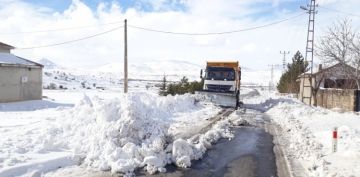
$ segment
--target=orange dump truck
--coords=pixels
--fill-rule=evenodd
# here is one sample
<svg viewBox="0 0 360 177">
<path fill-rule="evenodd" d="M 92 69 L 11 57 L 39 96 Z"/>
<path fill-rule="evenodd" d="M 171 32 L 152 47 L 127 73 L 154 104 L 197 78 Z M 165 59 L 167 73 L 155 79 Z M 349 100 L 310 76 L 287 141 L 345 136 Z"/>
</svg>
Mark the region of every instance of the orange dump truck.
<svg viewBox="0 0 360 177">
<path fill-rule="evenodd" d="M 199 93 L 207 97 L 216 104 L 223 106 L 230 106 L 236 108 L 240 106 L 240 98 L 241 73 L 241 69 L 238 61 L 220 61 L 212 62 L 208 61 L 205 70 L 201 70 L 201 77 L 204 81 L 203 90 L 198 92 Z"/>
</svg>

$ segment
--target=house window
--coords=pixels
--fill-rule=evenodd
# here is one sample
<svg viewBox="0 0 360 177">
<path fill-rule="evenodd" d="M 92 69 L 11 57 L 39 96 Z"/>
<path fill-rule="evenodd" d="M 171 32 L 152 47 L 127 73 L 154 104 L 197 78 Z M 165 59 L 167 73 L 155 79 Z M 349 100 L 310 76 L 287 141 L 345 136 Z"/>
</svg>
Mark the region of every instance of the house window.
<svg viewBox="0 0 360 177">
<path fill-rule="evenodd" d="M 336 80 L 330 79 L 325 79 L 324 86 L 324 88 L 331 88 L 348 89 L 356 89 L 356 81 L 351 79 L 334 79 Z"/>
<path fill-rule="evenodd" d="M 325 79 L 324 86 L 324 88 L 336 88 L 336 84 L 337 85 L 335 80 L 329 79 Z"/>
</svg>

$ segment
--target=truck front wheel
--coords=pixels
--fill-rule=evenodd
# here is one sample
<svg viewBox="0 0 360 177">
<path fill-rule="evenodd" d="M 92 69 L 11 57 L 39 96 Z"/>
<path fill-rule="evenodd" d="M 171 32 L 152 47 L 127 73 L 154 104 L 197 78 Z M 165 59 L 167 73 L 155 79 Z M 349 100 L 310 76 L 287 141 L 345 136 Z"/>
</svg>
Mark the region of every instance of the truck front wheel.
<svg viewBox="0 0 360 177">
<path fill-rule="evenodd" d="M 240 105 L 240 100 L 239 99 L 240 93 L 238 90 L 236 93 L 236 105 L 235 109 L 238 109 Z"/>
</svg>

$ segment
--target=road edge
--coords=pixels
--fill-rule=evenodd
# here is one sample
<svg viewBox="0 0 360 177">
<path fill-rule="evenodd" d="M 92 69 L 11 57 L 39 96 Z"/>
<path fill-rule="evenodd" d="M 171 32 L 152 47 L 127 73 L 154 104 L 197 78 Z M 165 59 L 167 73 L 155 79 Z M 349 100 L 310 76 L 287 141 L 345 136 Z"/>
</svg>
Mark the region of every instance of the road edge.
<svg viewBox="0 0 360 177">
<path fill-rule="evenodd" d="M 291 165 L 289 161 L 286 156 L 286 153 L 284 148 L 280 142 L 279 137 L 280 127 L 278 126 L 273 122 L 271 120 L 268 115 L 265 114 L 268 120 L 266 121 L 264 126 L 265 130 L 273 136 L 273 141 L 274 145 L 273 150 L 275 154 L 276 159 L 277 173 L 278 177 L 294 177 L 291 168 L 292 170 Z"/>
<path fill-rule="evenodd" d="M 273 135 L 273 140 L 274 146 L 273 150 L 275 154 L 276 158 L 277 171 L 278 177 L 294 177 L 292 173 L 291 172 L 291 166 L 286 156 L 284 155 L 286 154 L 282 145 L 280 144 L 279 139 L 279 134 L 276 125 L 273 125 L 268 127 L 272 127 L 267 129 L 269 129 L 269 133 Z"/>
</svg>

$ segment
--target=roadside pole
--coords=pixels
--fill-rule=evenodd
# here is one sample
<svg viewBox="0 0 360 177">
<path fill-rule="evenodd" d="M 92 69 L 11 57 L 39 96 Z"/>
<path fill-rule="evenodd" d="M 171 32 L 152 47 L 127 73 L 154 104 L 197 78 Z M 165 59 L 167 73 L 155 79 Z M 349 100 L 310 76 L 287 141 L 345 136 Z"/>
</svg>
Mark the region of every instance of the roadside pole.
<svg viewBox="0 0 360 177">
<path fill-rule="evenodd" d="M 337 135 L 338 128 L 336 127 L 335 126 L 332 133 L 333 135 L 333 142 L 332 151 L 333 153 L 337 152 L 337 139 L 338 135 L 337 137 L 338 133 Z"/>
<path fill-rule="evenodd" d="M 124 24 L 124 93 L 127 93 L 128 91 L 128 71 L 127 50 L 127 19 L 125 19 Z"/>
</svg>

